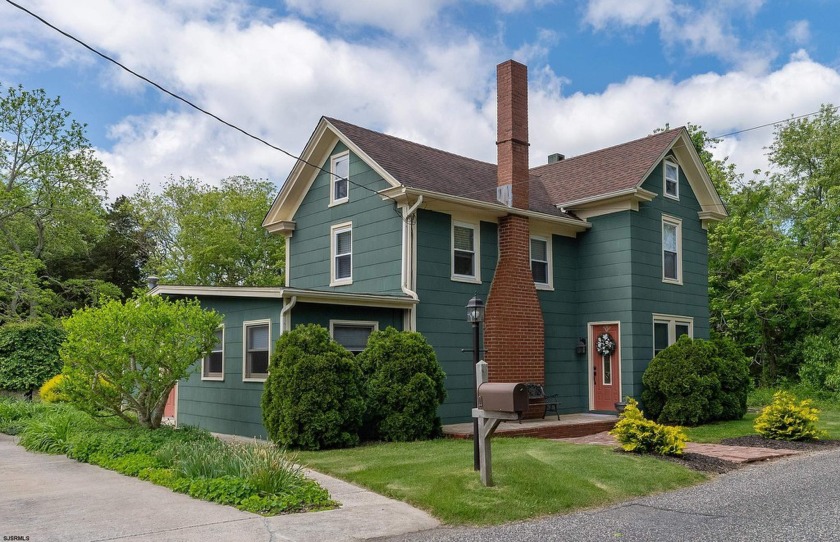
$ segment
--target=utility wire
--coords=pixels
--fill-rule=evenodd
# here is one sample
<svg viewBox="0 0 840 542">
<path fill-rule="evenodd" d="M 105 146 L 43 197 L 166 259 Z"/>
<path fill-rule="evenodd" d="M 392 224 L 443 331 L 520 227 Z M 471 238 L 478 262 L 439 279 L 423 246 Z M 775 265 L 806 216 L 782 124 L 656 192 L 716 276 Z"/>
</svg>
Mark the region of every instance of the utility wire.
<svg viewBox="0 0 840 542">
<path fill-rule="evenodd" d="M 819 114 L 822 111 L 815 111 L 813 112 L 797 116 L 790 117 L 790 118 L 760 125 L 712 137 L 711 139 L 721 139 L 735 135 L 775 125 L 782 124 Z M 840 106 L 834 106 L 830 108 L 836 111 Z"/>
<path fill-rule="evenodd" d="M 261 138 L 201 107 L 143 75 L 138 73 L 111 57 L 105 54 L 69 33 L 57 27 L 33 12 L 11 0 L 6 0 L 7 3 L 24 12 L 36 19 L 48 27 L 82 46 L 98 56 L 115 65 L 173 98 L 231 128 L 263 144 L 292 158 L 337 178 L 341 179 L 338 175 L 322 167 L 308 161 L 292 153 Z M 383 197 L 387 197 L 368 187 L 354 182 L 347 177 L 348 183 Z"/>
</svg>

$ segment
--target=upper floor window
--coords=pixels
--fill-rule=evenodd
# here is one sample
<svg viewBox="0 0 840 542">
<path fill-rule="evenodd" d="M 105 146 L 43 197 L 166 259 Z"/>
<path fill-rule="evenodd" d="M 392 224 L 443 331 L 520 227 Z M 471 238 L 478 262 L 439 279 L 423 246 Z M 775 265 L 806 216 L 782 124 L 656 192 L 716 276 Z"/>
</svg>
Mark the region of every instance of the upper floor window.
<svg viewBox="0 0 840 542">
<path fill-rule="evenodd" d="M 224 327 L 219 327 L 216 331 L 216 344 L 208 355 L 203 358 L 202 363 L 202 380 L 223 380 L 224 376 Z"/>
<path fill-rule="evenodd" d="M 682 284 L 682 259 L 681 220 L 663 215 L 662 220 L 662 253 L 663 281 Z"/>
<path fill-rule="evenodd" d="M 331 157 L 331 182 L 330 205 L 334 205 L 347 202 L 349 198 L 349 152 L 345 152 Z"/>
<path fill-rule="evenodd" d="M 675 199 L 679 199 L 679 167 L 675 162 L 666 159 L 664 163 L 664 195 Z"/>
<path fill-rule="evenodd" d="M 244 354 L 243 365 L 243 380 L 250 381 L 264 381 L 268 376 L 270 336 L 270 320 L 255 321 L 243 322 L 243 329 Z"/>
<path fill-rule="evenodd" d="M 452 231 L 452 278 L 456 280 L 464 280 L 472 282 L 480 282 L 478 267 L 479 258 L 478 245 L 478 226 L 471 224 L 453 222 Z"/>
<path fill-rule="evenodd" d="M 330 333 L 333 339 L 351 352 L 357 354 L 366 348 L 369 336 L 372 332 L 378 330 L 378 322 L 358 321 L 346 321 L 330 320 Z"/>
<path fill-rule="evenodd" d="M 688 317 L 660 315 L 654 314 L 653 323 L 653 329 L 654 333 L 653 342 L 653 352 L 654 356 L 672 344 L 683 335 L 687 335 L 693 339 L 693 319 Z"/>
<path fill-rule="evenodd" d="M 331 277 L 331 286 L 352 283 L 352 223 L 346 223 L 332 226 L 331 231 L 331 250 L 332 254 Z"/>
<path fill-rule="evenodd" d="M 530 237 L 530 260 L 532 276 L 534 283 L 537 288 L 547 289 L 551 287 L 550 244 L 546 238 L 538 237 Z"/>
</svg>

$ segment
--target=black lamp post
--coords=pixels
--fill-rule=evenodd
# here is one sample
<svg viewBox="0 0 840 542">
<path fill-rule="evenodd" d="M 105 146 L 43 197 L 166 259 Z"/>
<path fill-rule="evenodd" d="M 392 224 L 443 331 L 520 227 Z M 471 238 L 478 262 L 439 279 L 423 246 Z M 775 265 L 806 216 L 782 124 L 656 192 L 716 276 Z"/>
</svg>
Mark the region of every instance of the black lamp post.
<svg viewBox="0 0 840 542">
<path fill-rule="evenodd" d="M 484 304 L 481 299 L 474 297 L 469 300 L 466 307 L 467 311 L 467 321 L 473 325 L 473 349 L 472 347 L 474 369 L 473 374 L 474 398 L 474 408 L 478 407 L 477 398 L 477 364 L 480 360 L 480 325 L 484 320 Z M 477 472 L 480 468 L 479 461 L 478 418 L 473 418 L 474 468 Z"/>
</svg>

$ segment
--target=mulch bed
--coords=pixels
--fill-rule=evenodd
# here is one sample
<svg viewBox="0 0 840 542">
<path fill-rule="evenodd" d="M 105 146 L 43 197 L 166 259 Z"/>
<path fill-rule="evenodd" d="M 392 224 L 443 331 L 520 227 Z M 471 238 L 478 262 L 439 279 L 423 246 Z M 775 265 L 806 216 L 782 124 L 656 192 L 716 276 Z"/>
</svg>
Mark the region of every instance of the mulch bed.
<svg viewBox="0 0 840 542">
<path fill-rule="evenodd" d="M 720 444 L 726 445 L 752 447 L 760 447 L 774 449 L 783 449 L 800 451 L 804 452 L 817 451 L 840 447 L 840 440 L 789 441 L 774 440 L 765 438 L 759 435 L 750 435 L 720 440 Z"/>
<path fill-rule="evenodd" d="M 713 457 L 692 453 L 684 453 L 681 457 L 659 456 L 662 459 L 676 463 L 697 471 L 709 473 L 720 474 L 728 472 L 739 468 L 741 465 L 736 463 Z"/>
</svg>

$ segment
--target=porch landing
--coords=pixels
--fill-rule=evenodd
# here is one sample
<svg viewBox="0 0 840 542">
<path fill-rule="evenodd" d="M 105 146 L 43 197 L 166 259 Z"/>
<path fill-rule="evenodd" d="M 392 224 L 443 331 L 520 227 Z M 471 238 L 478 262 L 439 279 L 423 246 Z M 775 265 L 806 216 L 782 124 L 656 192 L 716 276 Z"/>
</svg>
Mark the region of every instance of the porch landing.
<svg viewBox="0 0 840 542">
<path fill-rule="evenodd" d="M 616 415 L 585 413 L 561 415 L 559 420 L 554 416 L 548 416 L 544 419 L 525 419 L 521 423 L 514 421 L 503 421 L 495 431 L 495 435 L 509 437 L 567 438 L 580 437 L 610 430 L 619 419 Z M 473 423 L 469 422 L 442 426 L 445 437 L 466 439 L 472 437 Z"/>
</svg>

